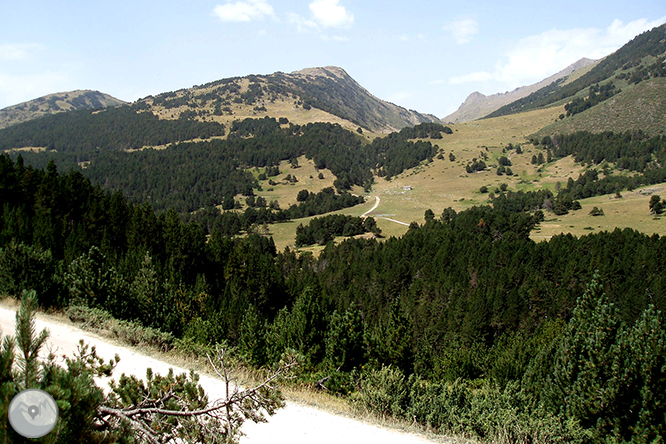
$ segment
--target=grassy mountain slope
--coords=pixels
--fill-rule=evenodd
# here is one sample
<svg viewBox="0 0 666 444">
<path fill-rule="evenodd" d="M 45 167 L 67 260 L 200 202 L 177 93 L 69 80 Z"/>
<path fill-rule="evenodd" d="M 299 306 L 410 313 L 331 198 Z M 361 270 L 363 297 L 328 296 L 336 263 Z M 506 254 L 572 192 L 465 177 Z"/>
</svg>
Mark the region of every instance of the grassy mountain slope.
<svg viewBox="0 0 666 444">
<path fill-rule="evenodd" d="M 561 79 L 565 82 L 574 77 L 581 71 L 586 71 L 597 62 L 591 59 L 583 58 L 559 72 L 537 83 L 527 86 L 520 87 L 510 92 L 495 94 L 487 96 L 478 92 L 471 93 L 462 105 L 453 113 L 443 118 L 442 121 L 454 123 L 458 123 L 470 121 L 483 117 L 495 111 L 501 107 L 507 105 L 523 98 Z"/>
<path fill-rule="evenodd" d="M 576 180 L 582 173 L 594 167 L 577 164 L 571 156 L 538 165 L 532 164 L 531 157 L 540 154 L 547 158 L 547 151 L 543 145 L 535 146 L 529 142 L 530 136 L 553 122 L 564 109 L 561 105 L 515 114 L 450 125 L 454 133 L 441 139 L 431 139 L 441 154 L 388 180 L 378 177 L 364 204 L 334 212 L 358 217 L 373 208 L 379 196 L 380 204 L 367 215 L 375 217 L 384 237 L 401 236 L 406 233 L 411 222 L 424 223 L 424 212 L 430 208 L 438 217 L 448 206 L 459 212 L 476 205 L 493 205 L 491 193 L 498 194 L 496 190 L 504 184 L 510 192 L 548 190 L 556 194 L 558 187 L 566 186 L 568 179 Z M 581 199 L 582 209 L 561 216 L 546 211 L 546 218 L 531 235 L 534 240 L 546 240 L 561 233 L 570 233 L 577 236 L 617 228 L 630 228 L 649 234 L 656 233 L 666 236 L 666 226 L 660 218 L 651 215 L 648 206 L 651 194 L 666 196 L 666 182 L 637 188 L 631 191 L 621 190 L 621 199 L 612 194 Z M 293 249 L 296 229 L 300 223 L 306 224 L 309 218 L 269 226 L 268 230 L 280 251 L 287 246 Z M 487 156 L 487 170 L 467 174 L 465 165 L 483 156 Z M 510 158 L 513 176 L 496 174 L 498 160 L 502 155 Z M 522 154 L 506 149 L 509 143 L 522 145 Z M 605 216 L 591 216 L 590 212 L 595 206 L 604 210 Z M 640 83 L 634 91 L 638 93 L 641 88 L 650 88 L 652 80 Z M 626 175 L 631 173 L 610 167 L 610 171 L 616 175 Z M 276 197 L 273 192 L 261 191 L 257 193 L 271 199 Z M 301 250 L 317 253 L 324 247 L 309 247 Z M 479 191 L 484 185 L 488 190 L 487 194 Z M 582 119 L 589 110 L 579 115 Z"/>
<path fill-rule="evenodd" d="M 666 133 L 666 78 L 654 78 L 642 82 L 632 88 L 623 89 L 621 93 L 583 112 L 551 124 L 540 130 L 534 137 L 540 138 L 546 135 L 562 133 L 568 134 L 577 131 L 588 131 L 596 133 L 606 131 L 621 132 L 640 129 L 646 133 L 655 135 Z"/>
<path fill-rule="evenodd" d="M 567 101 L 592 86 L 601 83 L 610 81 L 613 77 L 623 74 L 629 76 L 648 64 L 653 63 L 655 59 L 663 58 L 666 53 L 666 24 L 665 24 L 639 35 L 615 52 L 602 60 L 588 72 L 584 75 L 572 82 L 568 83 L 560 79 L 524 98 L 502 107 L 486 117 L 495 117 L 525 111 L 555 104 L 561 101 Z"/>
<path fill-rule="evenodd" d="M 362 128 L 375 132 L 386 133 L 425 122 L 439 123 L 438 117 L 418 113 L 378 99 L 362 87 L 342 69 L 337 67 L 306 68 L 289 74 L 279 72 L 268 75 L 255 75 L 225 79 L 192 88 L 162 94 L 142 100 L 153 112 L 163 118 L 171 119 L 186 116 L 193 116 L 205 120 L 214 120 L 223 123 L 248 117 L 284 117 L 297 124 L 316 122 L 338 123 L 350 129 Z"/>
<path fill-rule="evenodd" d="M 68 111 L 86 109 L 100 109 L 122 105 L 126 103 L 107 94 L 102 93 L 98 91 L 82 90 L 52 94 L 5 108 L 0 110 L 0 128 L 4 128 L 8 126 L 31 120 L 44 116 Z"/>
</svg>

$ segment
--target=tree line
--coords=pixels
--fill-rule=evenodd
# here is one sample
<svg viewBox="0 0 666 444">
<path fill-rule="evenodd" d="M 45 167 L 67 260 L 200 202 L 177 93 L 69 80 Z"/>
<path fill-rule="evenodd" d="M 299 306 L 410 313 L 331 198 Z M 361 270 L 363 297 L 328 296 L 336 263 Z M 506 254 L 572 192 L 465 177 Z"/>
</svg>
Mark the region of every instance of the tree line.
<svg viewBox="0 0 666 444">
<path fill-rule="evenodd" d="M 558 235 L 547 242 L 535 243 L 528 236 L 543 215 L 529 212 L 483 206 L 461 211 L 445 210 L 440 217 L 430 214 L 425 225 L 412 224 L 402 239 L 349 239 L 337 245 L 328 244 L 318 258 L 275 249 L 272 239 L 256 235 L 233 239 L 216 232 L 208 237 L 202 224 L 182 221 L 174 210 L 157 213 L 147 204 L 135 205 L 118 192 L 111 195 L 75 171 L 60 175 L 53 164 L 43 171 L 29 167 L 0 156 L 0 292 L 16 295 L 23 289 L 35 289 L 40 305 L 60 307 L 77 304 L 103 309 L 120 319 L 133 320 L 197 343 L 228 343 L 249 363 L 262 367 L 277 362 L 286 349 L 299 352 L 307 370 L 300 378 L 357 400 L 359 396 L 376 412 L 409 417 L 443 431 L 463 424 L 468 435 L 488 440 L 506 433 L 588 442 L 646 436 L 651 440 L 664 433 L 664 361 L 662 313 L 666 307 L 665 238 L 628 229 L 582 236 Z"/>
<path fill-rule="evenodd" d="M 318 123 L 302 126 L 290 124 L 281 125 L 279 121 L 269 117 L 262 119 L 247 119 L 233 123 L 227 140 L 216 139 L 207 141 L 173 143 L 163 150 L 146 150 L 131 152 L 101 148 L 83 152 L 71 152 L 21 153 L 26 164 L 44 168 L 52 157 L 61 170 L 75 169 L 105 188 L 114 191 L 121 190 L 136 203 L 149 201 L 155 209 L 162 211 L 172 207 L 182 214 L 218 204 L 239 194 L 250 196 L 260 185 L 247 169 L 254 168 L 265 168 L 265 174 L 269 176 L 280 161 L 294 159 L 304 155 L 313 161 L 318 169 L 328 168 L 336 177 L 333 185 L 339 190 L 348 190 L 355 185 L 370 188 L 374 179 L 373 171 L 380 171 L 391 177 L 433 156 L 437 149 L 429 142 L 407 140 L 405 135 L 392 135 L 387 138 L 377 138 L 371 144 L 364 143 L 358 135 L 336 124 Z M 90 162 L 85 168 L 80 169 L 78 162 Z M 19 153 L 12 153 L 15 159 Z"/>
<path fill-rule="evenodd" d="M 663 434 L 663 422 L 644 427 L 636 411 L 662 418 L 663 373 L 654 373 L 664 358 L 663 349 L 653 349 L 659 336 L 637 336 L 660 321 L 665 306 L 664 239 L 627 229 L 580 237 L 561 235 L 537 244 L 529 239 L 530 230 L 540 221 L 539 215 L 477 206 L 460 213 L 450 210 L 420 226 L 413 224 L 402 239 L 350 239 L 338 245 L 328 245 L 319 257 L 276 251 L 271 239 L 255 235 L 232 239 L 215 232 L 208 240 L 202 225 L 182 222 L 174 210 L 157 214 L 147 205 L 132 205 L 120 193 L 108 194 L 77 173 L 58 174 L 54 167 L 40 172 L 2 157 L 2 221 L 0 259 L 2 292 L 15 295 L 25 288 L 35 289 L 42 306 L 88 305 L 198 343 L 229 343 L 250 363 L 259 366 L 275 363 L 286 349 L 297 350 L 309 369 L 301 380 L 320 381 L 327 389 L 352 396 L 360 382 L 370 408 L 383 413 L 387 406 L 374 400 L 396 380 L 409 396 L 391 393 L 390 413 L 400 416 L 410 412 L 423 423 L 445 430 L 451 423 L 436 411 L 446 412 L 449 404 L 473 426 L 476 411 L 502 400 L 505 409 L 537 406 L 527 410 L 535 430 L 547 424 L 584 437 L 620 434 L 628 440 L 634 433 Z M 655 376 L 650 381 L 625 366 L 621 375 L 568 370 L 567 352 L 582 359 L 576 368 L 585 368 L 588 351 L 603 353 L 604 362 L 645 362 L 638 367 Z M 609 398 L 628 408 L 598 408 L 582 388 L 601 383 Z M 601 304 L 610 316 L 575 315 L 587 298 Z M 467 433 L 484 438 L 500 432 L 502 425 L 486 421 Z M 604 337 L 577 334 L 591 326 L 611 335 Z M 545 394 L 538 384 L 552 379 L 553 394 Z M 553 369 L 553 374 L 529 376 L 538 369 Z M 607 342 L 585 343 L 585 337 Z M 632 384 L 617 386 L 628 377 Z M 609 302 L 599 300 L 602 291 Z M 580 406 L 559 410 L 563 405 Z"/>
<path fill-rule="evenodd" d="M 316 244 L 325 245 L 336 237 L 341 236 L 350 237 L 369 232 L 377 235 L 381 235 L 381 229 L 377 226 L 374 218 L 371 217 L 365 218 L 337 214 L 312 219 L 307 225 L 299 224 L 296 231 L 295 243 L 297 247 Z"/>
<path fill-rule="evenodd" d="M 165 120 L 160 119 L 151 112 L 138 110 L 139 105 L 129 105 L 99 110 L 81 110 L 45 116 L 5 128 L 0 130 L 0 149 L 4 150 L 23 147 L 45 147 L 48 151 L 68 152 L 66 151 L 117 150 L 138 149 L 146 146 L 157 146 L 197 138 L 208 138 L 214 136 L 223 136 L 225 132 L 224 125 L 212 122 L 201 122 L 189 119 Z"/>
</svg>

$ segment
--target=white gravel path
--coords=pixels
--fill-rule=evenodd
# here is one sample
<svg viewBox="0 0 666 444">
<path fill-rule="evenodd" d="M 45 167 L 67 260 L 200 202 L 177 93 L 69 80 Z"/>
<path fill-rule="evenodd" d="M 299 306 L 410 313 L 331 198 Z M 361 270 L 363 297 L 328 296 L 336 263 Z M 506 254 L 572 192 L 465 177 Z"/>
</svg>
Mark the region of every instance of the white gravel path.
<svg viewBox="0 0 666 444">
<path fill-rule="evenodd" d="M 356 444 L 380 443 L 385 444 L 411 444 L 432 442 L 421 436 L 383 428 L 345 417 L 336 415 L 310 407 L 289 402 L 285 408 L 281 409 L 266 423 L 247 423 L 242 430 L 248 435 L 240 439 L 243 444 L 273 443 L 278 444 L 297 444 L 304 443 L 331 444 L 335 443 Z M 96 335 L 86 332 L 64 323 L 59 323 L 38 315 L 36 322 L 37 331 L 47 328 L 50 332 L 48 345 L 57 356 L 65 355 L 70 356 L 75 352 L 80 340 L 95 346 L 99 355 L 108 361 L 118 353 L 120 361 L 114 373 L 118 377 L 121 373 L 132 374 L 145 379 L 146 368 L 151 367 L 155 373 L 166 374 L 171 367 L 177 373 L 183 373 L 183 369 L 141 354 L 131 349 L 113 344 Z M 15 310 L 0 305 L 0 327 L 3 335 L 14 335 Z M 201 375 L 200 383 L 211 399 L 215 399 L 224 395 L 224 387 L 220 380 Z M 49 350 L 43 350 L 45 356 Z"/>
</svg>

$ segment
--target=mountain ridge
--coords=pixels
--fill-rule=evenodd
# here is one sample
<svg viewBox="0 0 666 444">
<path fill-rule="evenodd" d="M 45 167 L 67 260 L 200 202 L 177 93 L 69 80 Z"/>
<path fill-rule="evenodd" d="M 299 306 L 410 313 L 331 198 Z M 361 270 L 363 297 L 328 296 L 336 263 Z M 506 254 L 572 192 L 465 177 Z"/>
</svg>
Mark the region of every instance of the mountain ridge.
<svg viewBox="0 0 666 444">
<path fill-rule="evenodd" d="M 16 124 L 32 120 L 47 115 L 55 114 L 74 110 L 89 109 L 101 109 L 106 107 L 123 105 L 128 103 L 110 95 L 94 90 L 76 90 L 72 91 L 54 93 L 0 109 L 0 129 Z"/>
<path fill-rule="evenodd" d="M 241 118 L 274 117 L 284 117 L 299 124 L 311 123 L 321 121 L 340 124 L 350 129 L 362 128 L 373 132 L 388 133 L 421 123 L 442 123 L 436 116 L 419 113 L 377 98 L 355 80 L 342 68 L 334 66 L 304 68 L 290 73 L 278 72 L 265 75 L 253 74 L 241 77 L 226 78 L 190 88 L 148 97 L 140 100 L 149 109 L 162 118 L 177 118 L 182 115 L 191 115 L 194 110 L 197 118 L 214 120 L 225 123 Z"/>
<path fill-rule="evenodd" d="M 478 119 L 484 117 L 502 107 L 515 101 L 525 97 L 534 92 L 556 81 L 569 76 L 578 71 L 589 66 L 597 63 L 599 61 L 586 58 L 582 58 L 560 71 L 545 79 L 533 84 L 519 87 L 511 91 L 489 95 L 485 95 L 477 91 L 471 93 L 455 112 L 441 119 L 443 122 L 456 123 L 460 123 Z"/>
</svg>

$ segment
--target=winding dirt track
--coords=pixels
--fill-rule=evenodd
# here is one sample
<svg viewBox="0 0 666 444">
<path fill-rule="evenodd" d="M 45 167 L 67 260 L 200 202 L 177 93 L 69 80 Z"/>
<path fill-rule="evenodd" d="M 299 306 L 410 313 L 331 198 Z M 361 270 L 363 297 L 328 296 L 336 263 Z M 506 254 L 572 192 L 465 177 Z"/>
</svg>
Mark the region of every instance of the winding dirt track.
<svg viewBox="0 0 666 444">
<path fill-rule="evenodd" d="M 242 428 L 246 436 L 241 439 L 241 443 L 308 444 L 312 443 L 323 444 L 335 443 L 354 444 L 380 443 L 385 444 L 412 444 L 432 442 L 420 436 L 382 428 L 345 417 L 335 415 L 313 408 L 289 402 L 285 408 L 280 410 L 266 423 L 260 424 L 248 423 Z M 64 323 L 38 315 L 36 322 L 37 333 L 46 327 L 50 332 L 47 348 L 41 351 L 45 357 L 50 349 L 58 356 L 72 356 L 81 340 L 96 347 L 98 354 L 107 361 L 118 354 L 121 359 L 114 373 L 117 378 L 123 373 L 132 374 L 145 379 L 146 368 L 151 367 L 155 373 L 165 374 L 172 367 L 177 374 L 186 370 L 138 353 L 131 349 L 113 344 L 96 335 L 86 332 Z M 224 386 L 220 380 L 201 374 L 200 382 L 211 400 L 224 396 Z M 14 335 L 15 310 L 0 305 L 0 327 L 3 335 Z M 100 386 L 106 386 L 105 381 L 99 381 Z"/>
<path fill-rule="evenodd" d="M 375 195 L 376 201 L 373 207 L 369 210 L 362 214 L 361 217 L 365 218 L 366 217 L 378 207 L 380 203 L 380 197 Z M 376 216 L 376 218 L 380 218 L 396 223 L 406 226 L 409 226 L 410 224 L 390 218 L 383 216 Z"/>
<path fill-rule="evenodd" d="M 375 195 L 376 201 L 373 207 L 369 210 L 362 214 L 361 217 L 367 217 L 368 214 L 372 212 L 379 206 L 380 202 L 380 197 Z"/>
</svg>

